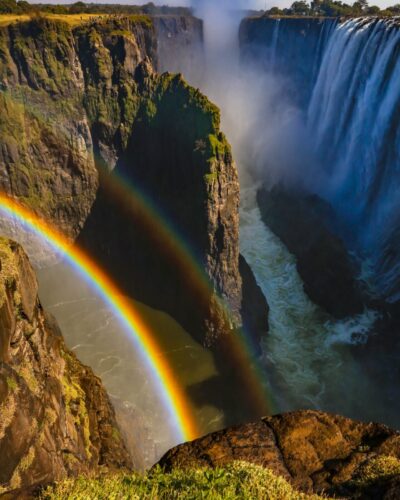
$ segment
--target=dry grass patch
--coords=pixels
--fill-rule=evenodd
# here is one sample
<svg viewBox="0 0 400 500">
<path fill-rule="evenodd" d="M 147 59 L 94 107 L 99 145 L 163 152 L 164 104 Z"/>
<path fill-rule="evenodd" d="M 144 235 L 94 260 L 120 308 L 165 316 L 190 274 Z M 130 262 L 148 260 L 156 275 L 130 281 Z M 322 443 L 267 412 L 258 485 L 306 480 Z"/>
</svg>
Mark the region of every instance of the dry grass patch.
<svg viewBox="0 0 400 500">
<path fill-rule="evenodd" d="M 73 27 L 77 26 L 94 21 L 102 20 L 106 20 L 110 16 L 106 14 L 88 14 L 82 13 L 84 14 L 43 14 L 43 17 L 55 21 L 64 22 Z"/>
<path fill-rule="evenodd" d="M 0 17 L 0 27 L 4 26 L 8 26 L 8 25 L 20 22 L 25 22 L 30 20 L 32 18 L 28 15 L 24 15 L 6 14 L 1 14 Z"/>
<path fill-rule="evenodd" d="M 40 17 L 55 21 L 67 23 L 69 26 L 74 27 L 87 23 L 94 21 L 105 20 L 110 16 L 106 14 L 59 14 L 41 13 Z M 26 22 L 32 19 L 35 16 L 26 15 L 4 14 L 0 14 L 0 27 L 22 22 Z"/>
</svg>

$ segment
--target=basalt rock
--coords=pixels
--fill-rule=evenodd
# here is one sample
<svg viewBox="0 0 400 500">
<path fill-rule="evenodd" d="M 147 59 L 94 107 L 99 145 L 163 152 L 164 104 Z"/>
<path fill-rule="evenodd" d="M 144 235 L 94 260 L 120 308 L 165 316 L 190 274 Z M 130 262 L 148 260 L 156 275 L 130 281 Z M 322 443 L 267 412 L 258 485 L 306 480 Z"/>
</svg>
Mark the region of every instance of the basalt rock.
<svg viewBox="0 0 400 500">
<path fill-rule="evenodd" d="M 38 299 L 36 278 L 26 255 L 19 244 L 0 238 L 0 492 L 31 486 L 35 484 L 50 482 L 66 476 L 98 471 L 102 468 L 130 468 L 132 463 L 121 436 L 110 401 L 100 381 L 89 368 L 81 364 L 72 352 L 67 349 L 55 320 L 43 311 Z"/>
<path fill-rule="evenodd" d="M 268 321 L 269 307 L 266 299 L 260 287 L 257 283 L 254 275 L 249 265 L 241 254 L 239 257 L 239 270 L 242 280 L 242 294 L 241 315 L 243 319 L 243 324 L 251 338 L 254 342 L 256 351 L 260 349 L 260 342 L 268 330 Z"/>
<path fill-rule="evenodd" d="M 258 191 L 257 198 L 263 220 L 266 224 L 282 241 L 297 260 L 297 269 L 304 283 L 304 289 L 313 302 L 319 305 L 334 317 L 341 318 L 363 312 L 364 295 L 355 277 L 358 271 L 356 264 L 350 257 L 344 244 L 333 232 L 326 221 L 334 218 L 329 207 L 318 198 L 289 192 L 281 188 L 276 187 L 270 190 L 262 188 Z"/>
<path fill-rule="evenodd" d="M 76 53 L 75 42 L 72 32 L 64 24 L 57 25 L 49 21 L 42 20 L 16 24 L 0 30 L 0 190 L 18 198 L 26 206 L 58 226 L 67 237 L 74 238 L 79 233 L 94 201 L 98 181 L 92 151 L 92 141 L 87 116 L 81 105 L 83 86 L 82 70 Z"/>
<path fill-rule="evenodd" d="M 358 422 L 341 416 L 308 410 L 267 417 L 258 422 L 243 425 L 220 431 L 172 449 L 158 463 L 167 471 L 177 467 L 218 467 L 237 460 L 245 461 L 263 466 L 284 477 L 301 491 L 323 493 L 341 498 L 384 499 L 395 499 L 400 485 L 400 433 L 380 424 Z"/>
<path fill-rule="evenodd" d="M 151 20 L 145 16 L 132 16 L 125 18 L 85 24 L 74 29 L 66 24 L 46 19 L 40 19 L 13 24 L 0 28 L 0 104 L 2 111 L 0 118 L 0 189 L 16 198 L 27 207 L 59 228 L 68 238 L 75 239 L 79 235 L 97 194 L 99 179 L 96 163 L 101 161 L 112 169 L 126 141 L 135 112 L 136 89 L 132 78 L 138 64 L 145 59 L 157 66 L 157 40 Z"/>
</svg>

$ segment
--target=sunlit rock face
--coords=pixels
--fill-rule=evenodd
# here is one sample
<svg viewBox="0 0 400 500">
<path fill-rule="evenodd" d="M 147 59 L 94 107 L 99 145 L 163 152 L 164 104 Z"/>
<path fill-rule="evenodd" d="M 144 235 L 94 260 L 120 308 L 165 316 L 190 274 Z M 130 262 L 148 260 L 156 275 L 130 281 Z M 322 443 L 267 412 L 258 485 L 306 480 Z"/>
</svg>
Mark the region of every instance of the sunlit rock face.
<svg viewBox="0 0 400 500">
<path fill-rule="evenodd" d="M 81 364 L 74 355 L 65 345 L 60 331 L 54 318 L 43 311 L 37 295 L 38 289 L 36 278 L 26 254 L 19 245 L 9 240 L 0 239 L 0 474 L 1 492 L 59 479 L 69 475 L 75 475 L 97 470 L 102 466 L 114 468 L 131 467 L 132 461 L 122 439 L 112 406 L 100 381 L 89 368 Z"/>
<path fill-rule="evenodd" d="M 47 20 L 20 24 L 0 29 L 1 56 L 0 61 L 0 106 L 2 110 L 0 121 L 1 144 L 0 149 L 0 189 L 20 199 L 27 206 L 58 226 L 68 237 L 73 238 L 79 233 L 94 201 L 98 180 L 92 150 L 92 140 L 87 115 L 81 104 L 84 86 L 82 69 L 76 51 L 75 40 L 71 31 L 63 25 L 57 26 Z"/>
<path fill-rule="evenodd" d="M 166 471 L 179 467 L 207 467 L 218 468 L 238 460 L 255 464 L 271 469 L 276 475 L 284 477 L 297 489 L 302 492 L 337 496 L 345 498 L 371 498 L 394 499 L 398 495 L 400 462 L 400 434 L 381 424 L 359 422 L 340 416 L 317 411 L 308 410 L 288 413 L 264 418 L 260 421 L 226 429 L 172 449 L 158 462 Z"/>
</svg>

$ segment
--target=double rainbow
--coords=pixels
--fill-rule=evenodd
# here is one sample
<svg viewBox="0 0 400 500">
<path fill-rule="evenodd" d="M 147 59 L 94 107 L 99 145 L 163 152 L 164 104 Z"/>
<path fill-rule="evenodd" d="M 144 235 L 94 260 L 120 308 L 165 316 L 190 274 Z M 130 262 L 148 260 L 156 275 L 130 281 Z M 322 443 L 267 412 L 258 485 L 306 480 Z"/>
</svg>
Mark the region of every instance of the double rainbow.
<svg viewBox="0 0 400 500">
<path fill-rule="evenodd" d="M 129 300 L 123 296 L 119 289 L 97 264 L 83 251 L 69 242 L 64 236 L 29 210 L 22 206 L 5 194 L 0 193 L 0 212 L 9 217 L 16 219 L 28 229 L 43 239 L 56 251 L 61 253 L 65 258 L 107 303 L 132 337 L 152 377 L 156 390 L 173 421 L 177 436 L 180 441 L 186 441 L 198 437 L 198 431 L 192 412 L 180 385 L 176 379 L 170 367 L 162 356 L 160 350 L 153 337 L 152 333 L 135 310 Z"/>
</svg>

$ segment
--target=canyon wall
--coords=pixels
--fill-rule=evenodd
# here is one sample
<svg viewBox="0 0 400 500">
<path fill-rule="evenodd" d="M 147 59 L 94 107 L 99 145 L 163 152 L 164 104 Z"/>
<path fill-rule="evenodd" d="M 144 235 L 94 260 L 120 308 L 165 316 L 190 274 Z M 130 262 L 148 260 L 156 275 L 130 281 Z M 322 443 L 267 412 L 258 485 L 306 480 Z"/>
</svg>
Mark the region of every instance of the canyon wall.
<svg viewBox="0 0 400 500">
<path fill-rule="evenodd" d="M 309 101 L 318 72 L 326 45 L 337 23 L 337 19 L 296 18 L 248 17 L 241 22 L 239 33 L 242 64 L 255 64 L 267 72 L 271 72 L 283 79 L 286 90 L 295 103 L 304 106 Z"/>
<path fill-rule="evenodd" d="M 55 320 L 43 310 L 38 299 L 38 285 L 29 260 L 20 246 L 12 241 L 0 238 L 0 494 L 5 491 L 61 479 L 66 476 L 98 471 L 101 467 L 111 469 L 132 467 L 132 460 L 123 442 L 113 409 L 103 386 L 91 369 L 81 364 L 64 343 L 61 333 Z"/>
<path fill-rule="evenodd" d="M 0 145 L 0 187 L 35 212 L 54 223 L 73 240 L 78 239 L 111 273 L 126 293 L 172 315 L 199 340 L 212 345 L 219 336 L 242 324 L 242 310 L 246 305 L 239 272 L 238 229 L 239 188 L 236 169 L 228 143 L 220 130 L 218 109 L 179 77 L 157 74 L 156 69 L 163 67 L 162 58 L 188 38 L 181 51 L 189 61 L 191 51 L 201 40 L 201 22 L 193 18 L 130 16 L 95 21 L 72 29 L 65 24 L 44 19 L 10 25 L 0 29 L 0 96 L 7 111 L 0 118 L 0 130 L 4 139 Z M 201 296 L 189 286 L 187 273 L 174 268 L 153 227 L 144 227 L 142 214 L 126 207 L 136 203 L 138 197 L 146 197 L 165 226 L 167 219 L 176 238 L 182 238 L 195 256 L 199 272 L 210 286 Z M 110 194 L 110 180 L 117 176 L 133 186 L 130 196 L 136 199 L 123 204 L 119 194 Z M 222 296 L 231 312 L 228 316 L 217 304 L 216 294 Z M 265 317 L 265 299 L 259 294 L 259 315 Z M 256 339 L 267 329 L 266 324 L 261 331 L 253 332 Z"/>
<path fill-rule="evenodd" d="M 195 17 L 188 17 L 154 16 L 154 23 L 157 35 L 157 45 L 158 63 L 157 70 L 161 73 L 166 71 L 174 73 L 183 72 L 184 78 L 190 81 L 200 81 L 204 69 L 205 59 L 204 48 L 203 21 Z"/>
</svg>

